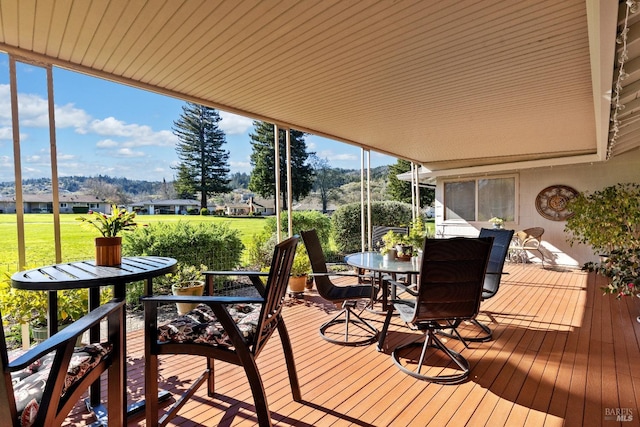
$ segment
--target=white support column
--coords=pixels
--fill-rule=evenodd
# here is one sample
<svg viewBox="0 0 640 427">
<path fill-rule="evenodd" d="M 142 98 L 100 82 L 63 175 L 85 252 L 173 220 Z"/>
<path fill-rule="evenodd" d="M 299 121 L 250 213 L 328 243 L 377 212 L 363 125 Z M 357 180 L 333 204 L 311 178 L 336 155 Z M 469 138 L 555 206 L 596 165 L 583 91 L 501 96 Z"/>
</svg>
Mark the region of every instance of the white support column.
<svg viewBox="0 0 640 427">
<path fill-rule="evenodd" d="M 415 163 L 411 162 L 410 167 L 411 167 L 410 172 L 411 170 L 411 187 L 412 209 L 412 220 L 415 221 L 416 219 L 416 207 L 415 186 L 416 186 L 415 179 L 415 171 L 414 164 Z"/>
<path fill-rule="evenodd" d="M 370 150 L 366 150 L 367 156 L 367 243 L 369 250 L 373 250 L 372 245 L 372 220 L 371 197 L 371 164 L 370 159 L 371 157 Z"/>
<path fill-rule="evenodd" d="M 50 65 L 46 67 L 47 77 L 48 101 L 49 117 L 50 154 L 51 168 L 52 192 L 54 239 L 56 263 L 62 263 L 60 220 L 59 184 L 58 179 L 57 156 L 57 148 L 55 122 L 55 114 L 54 93 L 52 67 Z"/>
<path fill-rule="evenodd" d="M 361 147 L 361 251 L 365 251 L 366 246 L 365 237 L 365 192 L 364 173 L 365 159 L 364 161 L 365 153 L 365 149 Z"/>
<path fill-rule="evenodd" d="M 17 224 L 18 256 L 18 270 L 26 267 L 26 256 L 24 226 L 24 211 L 22 181 L 21 166 L 21 159 L 18 104 L 16 68 L 15 58 L 9 54 L 10 84 L 11 110 L 12 118 L 13 149 L 14 163 L 15 193 Z"/>
<path fill-rule="evenodd" d="M 279 130 L 277 124 L 274 124 L 274 143 L 275 177 L 275 209 L 277 226 L 276 227 L 277 238 L 277 242 L 282 242 L 282 234 L 280 224 L 281 214 L 280 191 L 280 160 L 279 137 Z"/>
<path fill-rule="evenodd" d="M 292 205 L 293 201 L 292 194 L 292 187 L 291 164 L 291 151 L 290 130 L 288 127 L 286 130 L 286 154 L 287 170 L 286 168 L 287 176 L 287 201 L 288 211 L 287 209 L 288 217 L 288 237 L 293 237 L 292 210 Z"/>
</svg>

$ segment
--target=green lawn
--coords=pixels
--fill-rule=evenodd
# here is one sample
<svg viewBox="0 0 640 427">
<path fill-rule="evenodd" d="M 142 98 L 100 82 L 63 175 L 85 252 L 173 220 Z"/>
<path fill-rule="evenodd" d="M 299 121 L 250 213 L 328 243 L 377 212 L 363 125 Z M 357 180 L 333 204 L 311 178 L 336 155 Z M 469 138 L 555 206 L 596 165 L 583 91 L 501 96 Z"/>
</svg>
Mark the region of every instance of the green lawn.
<svg viewBox="0 0 640 427">
<path fill-rule="evenodd" d="M 53 214 L 25 214 L 25 239 L 27 267 L 49 264 L 55 262 Z M 63 261 L 90 259 L 94 257 L 94 243 L 93 238 L 99 235 L 81 226 L 77 220 L 78 214 L 60 214 L 60 221 Z M 135 220 L 140 224 L 148 224 L 162 222 L 190 221 L 194 222 L 227 223 L 233 228 L 239 230 L 242 240 L 245 245 L 251 240 L 252 236 L 262 230 L 264 222 L 263 218 L 230 218 L 210 216 L 154 215 L 138 215 Z M 0 270 L 13 272 L 18 270 L 18 252 L 16 218 L 16 214 L 0 214 L 0 235 L 3 241 L 0 247 Z"/>
</svg>

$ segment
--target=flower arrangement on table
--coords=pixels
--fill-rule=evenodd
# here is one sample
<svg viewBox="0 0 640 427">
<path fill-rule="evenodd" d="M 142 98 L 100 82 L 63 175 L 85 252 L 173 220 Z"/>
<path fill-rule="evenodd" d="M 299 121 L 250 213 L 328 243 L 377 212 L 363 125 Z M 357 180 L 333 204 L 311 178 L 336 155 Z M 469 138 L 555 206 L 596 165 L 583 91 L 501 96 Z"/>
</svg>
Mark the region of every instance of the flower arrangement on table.
<svg viewBox="0 0 640 427">
<path fill-rule="evenodd" d="M 502 228 L 503 226 L 505 221 L 504 218 L 498 217 L 493 217 L 489 219 L 489 222 L 493 224 L 495 228 Z"/>
<path fill-rule="evenodd" d="M 77 220 L 82 221 L 82 225 L 83 225 L 91 229 L 95 228 L 101 233 L 103 237 L 117 237 L 120 232 L 135 229 L 137 225 L 134 220 L 136 213 L 134 212 L 129 212 L 125 209 L 119 209 L 116 205 L 112 205 L 111 214 L 107 215 L 107 214 L 95 211 L 88 211 L 89 217 L 78 217 Z"/>
</svg>

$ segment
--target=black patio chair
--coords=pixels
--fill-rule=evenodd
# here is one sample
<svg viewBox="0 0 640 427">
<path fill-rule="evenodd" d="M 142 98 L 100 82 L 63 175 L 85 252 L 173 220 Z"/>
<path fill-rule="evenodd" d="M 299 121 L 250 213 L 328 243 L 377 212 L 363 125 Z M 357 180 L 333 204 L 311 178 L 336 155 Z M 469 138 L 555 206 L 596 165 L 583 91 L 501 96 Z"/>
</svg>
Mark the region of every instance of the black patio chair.
<svg viewBox="0 0 640 427">
<path fill-rule="evenodd" d="M 423 257 L 416 298 L 408 300 L 395 300 L 386 317 L 378 348 L 382 349 L 390 321 L 395 308 L 404 322 L 425 333 L 425 342 L 415 341 L 395 348 L 392 352 L 392 357 L 395 363 L 403 372 L 420 379 L 439 383 L 452 384 L 462 382 L 468 377 L 470 368 L 467 360 L 460 354 L 448 348 L 436 335 L 437 330 L 456 328 L 460 322 L 472 319 L 478 314 L 483 284 L 493 238 L 480 238 L 425 239 Z M 434 349 L 444 354 L 447 362 L 445 367 L 439 361 L 436 366 L 429 368 L 428 374 L 423 374 L 422 369 L 427 360 L 431 361 L 429 349 Z M 411 354 L 415 348 L 421 348 L 420 357 L 403 358 L 407 351 Z M 415 360 L 416 370 L 410 369 L 406 360 Z M 403 284 L 391 281 L 391 285 L 403 288 Z M 454 361 L 454 369 L 449 367 Z M 431 374 L 435 368 L 439 371 Z"/>
<path fill-rule="evenodd" d="M 378 331 L 375 327 L 356 312 L 357 301 L 365 299 L 369 303 L 372 299 L 375 292 L 373 284 L 358 284 L 357 280 L 353 285 L 334 285 L 329 276 L 344 275 L 338 272 L 329 273 L 321 245 L 315 230 L 301 231 L 302 237 L 310 259 L 314 279 L 319 295 L 326 300 L 342 306 L 342 310 L 335 316 L 320 327 L 320 335 L 326 340 L 336 344 L 353 346 L 369 344 L 375 341 L 378 336 Z M 338 334 L 334 331 L 336 325 L 344 325 L 344 333 Z M 358 333 L 354 334 L 349 331 L 350 325 L 358 328 Z M 341 335 L 341 339 L 333 338 L 334 335 Z M 356 280 L 358 275 L 350 274 Z"/>
<path fill-rule="evenodd" d="M 483 285 L 482 297 L 482 301 L 492 298 L 497 294 L 501 281 L 502 276 L 507 273 L 503 272 L 505 262 L 514 233 L 514 230 L 498 229 L 491 229 L 481 228 L 479 237 L 493 237 L 493 242 L 491 252 Z M 464 322 L 481 329 L 481 333 L 474 335 L 466 335 L 462 337 L 465 342 L 484 342 L 492 340 L 492 331 L 489 326 L 479 321 L 477 317 L 468 322 Z M 462 335 L 459 327 L 457 334 L 452 331 L 441 331 L 441 335 L 456 338 Z M 481 312 L 492 318 L 490 312 Z"/>
<path fill-rule="evenodd" d="M 145 314 L 145 381 L 146 423 L 151 426 L 166 425 L 202 384 L 207 380 L 209 397 L 214 396 L 214 360 L 216 359 L 243 367 L 250 385 L 255 403 L 258 426 L 271 426 L 271 419 L 264 388 L 256 363 L 256 359 L 276 328 L 281 340 L 294 401 L 301 401 L 301 395 L 289 336 L 281 313 L 298 238 L 292 237 L 276 245 L 265 286 L 259 279 L 264 273 L 239 271 L 215 272 L 211 271 L 203 272 L 207 276 L 248 276 L 258 291 L 261 297 L 237 297 L 207 296 L 196 297 L 154 296 L 142 298 Z M 158 420 L 158 380 L 159 374 L 158 355 L 186 354 L 206 357 L 206 367 L 203 373 L 183 395 Z M 195 309 L 165 325 L 158 327 L 157 320 L 158 304 L 169 302 L 199 303 Z"/>
<path fill-rule="evenodd" d="M 124 375 L 125 364 L 124 355 L 124 301 L 114 300 L 99 307 L 19 356 L 15 360 L 9 361 L 4 331 L 0 319 L 0 370 L 3 376 L 0 385 L 0 424 L 15 426 L 61 426 L 69 413 L 94 382 L 99 381 L 102 373 L 108 372 L 107 401 L 108 422 L 110 426 L 125 426 Z M 108 320 L 108 338 L 101 343 L 97 342 L 76 346 L 78 338 L 86 331 L 99 324 L 103 318 Z"/>
</svg>

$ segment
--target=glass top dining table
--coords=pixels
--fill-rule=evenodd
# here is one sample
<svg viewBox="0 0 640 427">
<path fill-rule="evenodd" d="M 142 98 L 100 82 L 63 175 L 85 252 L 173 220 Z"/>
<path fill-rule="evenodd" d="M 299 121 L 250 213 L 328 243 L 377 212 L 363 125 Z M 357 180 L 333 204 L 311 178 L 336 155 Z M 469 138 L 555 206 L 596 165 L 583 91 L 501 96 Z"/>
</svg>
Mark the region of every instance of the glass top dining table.
<svg viewBox="0 0 640 427">
<path fill-rule="evenodd" d="M 391 275 L 394 279 L 397 274 L 418 275 L 420 271 L 420 265 L 417 257 L 413 257 L 409 260 L 388 259 L 383 255 L 378 252 L 372 251 L 354 253 L 344 257 L 345 263 L 356 268 L 368 270 L 374 272 L 374 277 L 382 291 L 382 309 L 385 313 L 389 308 L 388 300 L 389 296 L 389 289 L 382 277 L 386 274 Z M 392 288 L 390 297 L 394 300 L 395 294 L 395 287 Z"/>
</svg>

